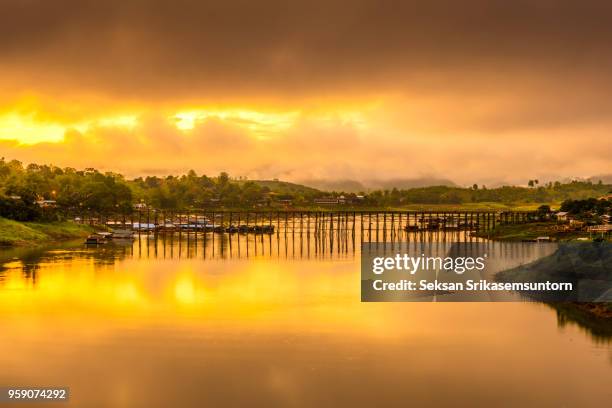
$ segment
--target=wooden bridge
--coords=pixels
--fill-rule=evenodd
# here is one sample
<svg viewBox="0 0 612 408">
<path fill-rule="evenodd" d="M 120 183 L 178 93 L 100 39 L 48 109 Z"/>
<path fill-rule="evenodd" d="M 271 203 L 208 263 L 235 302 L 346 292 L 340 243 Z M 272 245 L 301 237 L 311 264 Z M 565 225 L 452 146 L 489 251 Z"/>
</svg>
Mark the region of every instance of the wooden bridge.
<svg viewBox="0 0 612 408">
<path fill-rule="evenodd" d="M 531 222 L 537 219 L 535 212 L 521 211 L 307 211 L 183 211 L 170 211 L 147 209 L 126 214 L 100 215 L 85 213 L 75 215 L 74 219 L 79 222 L 88 224 L 103 225 L 116 229 L 131 229 L 140 233 L 201 233 L 210 232 L 217 233 L 306 234 L 339 231 L 356 231 L 372 233 L 381 233 L 432 231 L 476 231 L 489 230 L 500 224 L 514 224 Z"/>
</svg>

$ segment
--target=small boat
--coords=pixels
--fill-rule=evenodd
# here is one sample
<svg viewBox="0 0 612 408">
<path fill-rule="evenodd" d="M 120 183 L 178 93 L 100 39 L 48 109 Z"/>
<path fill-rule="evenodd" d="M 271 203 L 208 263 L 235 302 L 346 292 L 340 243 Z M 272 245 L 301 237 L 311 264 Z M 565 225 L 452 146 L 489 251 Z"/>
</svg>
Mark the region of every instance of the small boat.
<svg viewBox="0 0 612 408">
<path fill-rule="evenodd" d="M 258 234 L 272 234 L 274 231 L 274 226 L 270 225 L 257 225 L 255 226 L 250 226 L 248 230 L 248 232 Z"/>
<path fill-rule="evenodd" d="M 134 222 L 132 225 L 132 229 L 142 231 L 154 231 L 156 227 L 155 224 L 151 223 Z"/>
<path fill-rule="evenodd" d="M 461 222 L 458 224 L 458 228 L 461 229 L 476 229 L 479 227 L 479 223 L 474 221 L 475 222 Z"/>
<path fill-rule="evenodd" d="M 102 236 L 98 234 L 93 234 L 88 236 L 85 242 L 86 245 L 99 245 L 104 244 L 108 241 Z"/>
<path fill-rule="evenodd" d="M 229 225 L 226 230 L 227 233 L 235 233 L 239 232 L 239 226 L 231 225 Z"/>
<path fill-rule="evenodd" d="M 430 230 L 436 230 L 440 229 L 441 225 L 439 221 L 434 219 L 425 224 L 425 228 L 423 229 Z"/>
<path fill-rule="evenodd" d="M 112 233 L 112 239 L 115 240 L 132 240 L 134 239 L 134 235 L 133 231 L 127 230 L 114 230 Z"/>
</svg>

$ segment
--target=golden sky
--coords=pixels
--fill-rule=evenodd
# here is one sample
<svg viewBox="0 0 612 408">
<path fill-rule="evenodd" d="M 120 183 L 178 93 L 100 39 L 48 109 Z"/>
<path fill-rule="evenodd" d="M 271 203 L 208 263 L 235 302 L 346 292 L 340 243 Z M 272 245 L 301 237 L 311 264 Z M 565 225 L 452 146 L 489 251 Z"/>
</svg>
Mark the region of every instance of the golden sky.
<svg viewBox="0 0 612 408">
<path fill-rule="evenodd" d="M 278 178 L 297 181 L 322 178 L 363 180 L 432 177 L 449 179 L 461 184 L 506 182 L 523 184 L 529 179 L 551 180 L 611 174 L 612 73 L 612 27 L 609 23 L 612 4 L 602 1 L 363 1 L 171 1 L 4 0 L 0 2 L 0 154 L 8 159 L 119 171 L 132 175 L 177 173 L 192 169 L 212 176 L 220 171 L 252 178 Z"/>
</svg>

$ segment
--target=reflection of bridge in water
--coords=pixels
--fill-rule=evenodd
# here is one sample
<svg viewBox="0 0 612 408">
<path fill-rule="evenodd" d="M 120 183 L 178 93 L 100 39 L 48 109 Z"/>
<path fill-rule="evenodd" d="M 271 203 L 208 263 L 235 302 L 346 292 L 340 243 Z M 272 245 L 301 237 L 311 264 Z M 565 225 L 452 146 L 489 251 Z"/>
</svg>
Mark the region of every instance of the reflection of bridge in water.
<svg viewBox="0 0 612 408">
<path fill-rule="evenodd" d="M 141 233 L 133 243 L 111 244 L 116 250 L 128 257 L 164 259 L 238 259 L 261 258 L 300 259 L 334 259 L 353 258 L 359 255 L 362 243 L 386 243 L 392 246 L 411 242 L 444 247 L 446 244 L 458 242 L 487 242 L 492 245 L 502 243 L 494 243 L 483 238 L 476 237 L 469 231 L 389 231 L 369 234 L 367 230 L 362 233 L 360 229 L 339 229 L 331 232 L 327 231 L 318 234 L 305 232 L 300 233 L 244 234 L 190 232 L 186 233 L 175 232 L 171 234 Z M 520 251 L 520 247 L 508 246 L 513 252 Z"/>
<path fill-rule="evenodd" d="M 418 212 L 340 212 L 290 212 L 238 213 L 228 212 L 216 213 L 184 214 L 145 213 L 141 212 L 138 217 L 128 220 L 108 219 L 106 224 L 120 228 L 131 227 L 138 238 L 131 249 L 136 256 L 203 258 L 241 258 L 258 257 L 311 258 L 350 256 L 365 242 L 475 242 L 484 240 L 474 236 L 474 232 L 493 227 L 499 220 L 498 215 L 489 212 L 453 213 Z"/>
<path fill-rule="evenodd" d="M 137 237 L 135 245 L 129 249 L 136 255 L 163 257 L 241 258 L 258 256 L 293 257 L 307 258 L 353 254 L 363 242 L 475 242 L 484 240 L 474 235 L 486 236 L 486 232 L 499 224 L 522 223 L 533 220 L 535 214 L 531 212 L 451 211 L 269 211 L 254 212 L 208 211 L 190 213 L 157 211 L 152 209 L 125 215 L 104 217 L 84 216 L 77 217 L 81 222 L 106 225 L 113 229 L 131 229 Z"/>
</svg>

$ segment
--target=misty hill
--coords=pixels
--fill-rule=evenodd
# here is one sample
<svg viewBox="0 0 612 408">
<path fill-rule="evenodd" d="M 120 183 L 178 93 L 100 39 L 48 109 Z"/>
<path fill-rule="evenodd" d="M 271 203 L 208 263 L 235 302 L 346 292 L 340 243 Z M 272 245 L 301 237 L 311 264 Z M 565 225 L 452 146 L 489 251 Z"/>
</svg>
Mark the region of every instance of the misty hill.
<svg viewBox="0 0 612 408">
<path fill-rule="evenodd" d="M 276 180 L 249 180 L 261 187 L 267 187 L 271 191 L 278 194 L 283 195 L 318 195 L 322 193 L 318 189 L 300 184 L 295 183 Z M 237 183 L 241 183 L 240 181 Z"/>
<path fill-rule="evenodd" d="M 435 178 L 431 177 L 421 177 L 423 178 L 407 179 L 401 179 L 403 178 L 384 180 L 372 180 L 367 183 L 368 189 L 391 189 L 395 188 L 400 189 L 407 189 L 424 187 L 435 186 L 442 186 L 455 187 L 456 185 L 454 182 L 448 179 Z"/>
<path fill-rule="evenodd" d="M 368 192 L 374 190 L 383 190 L 396 188 L 399 189 L 406 189 L 433 186 L 444 186 L 453 187 L 457 185 L 454 182 L 448 179 L 428 177 L 420 178 L 402 178 L 383 180 L 373 179 L 362 182 L 348 179 L 340 180 L 326 180 L 318 179 L 304 180 L 299 183 L 321 190 L 328 191 L 340 191 L 353 193 L 364 192 Z"/>
<path fill-rule="evenodd" d="M 612 174 L 603 174 L 601 175 L 597 175 L 589 178 L 589 180 L 593 182 L 593 183 L 597 183 L 601 180 L 603 184 L 612 184 Z"/>
<path fill-rule="evenodd" d="M 367 187 L 362 183 L 358 181 L 352 180 L 326 180 L 318 179 L 316 180 L 306 180 L 299 182 L 302 184 L 320 190 L 325 191 L 329 191 L 358 192 L 362 192 L 367 190 Z"/>
</svg>

